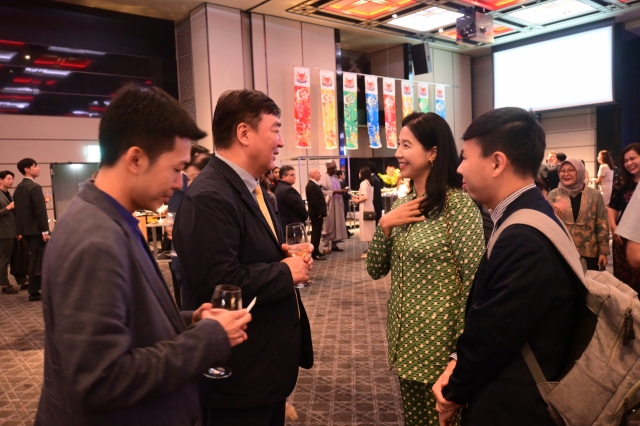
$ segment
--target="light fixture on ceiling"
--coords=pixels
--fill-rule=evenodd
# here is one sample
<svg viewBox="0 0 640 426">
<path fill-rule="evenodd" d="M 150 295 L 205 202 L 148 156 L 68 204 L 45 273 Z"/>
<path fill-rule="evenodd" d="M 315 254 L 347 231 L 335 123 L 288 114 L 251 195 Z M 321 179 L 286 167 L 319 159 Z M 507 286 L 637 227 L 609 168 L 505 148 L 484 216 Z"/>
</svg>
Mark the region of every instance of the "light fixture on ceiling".
<svg viewBox="0 0 640 426">
<path fill-rule="evenodd" d="M 68 76 L 71 72 L 71 71 L 56 70 L 41 68 L 33 68 L 29 67 L 25 69 L 25 73 L 30 74 L 43 74 L 55 77 L 59 76 L 60 77 L 64 77 Z"/>
<path fill-rule="evenodd" d="M 11 60 L 17 53 L 17 52 L 0 51 L 0 61 L 7 62 Z"/>
<path fill-rule="evenodd" d="M 437 31 L 440 33 L 443 33 L 444 29 L 443 31 L 443 28 L 441 28 Z"/>
<path fill-rule="evenodd" d="M 96 55 L 101 56 L 107 54 L 103 52 L 89 50 L 79 49 L 74 49 L 63 47 L 52 46 L 48 48 L 49 51 L 60 52 L 78 54 L 92 55 Z"/>
<path fill-rule="evenodd" d="M 23 57 L 27 60 L 31 59 L 30 58 L 30 55 L 26 55 Z"/>
<path fill-rule="evenodd" d="M 392 17 L 393 18 L 398 18 L 398 15 L 397 14 L 393 14 Z"/>
<path fill-rule="evenodd" d="M 554 0 L 549 2 L 536 5 L 525 9 L 521 9 L 506 15 L 531 23 L 541 25 L 582 15 L 596 11 L 593 7 L 577 0 Z"/>
<path fill-rule="evenodd" d="M 388 24 L 420 32 L 425 32 L 433 29 L 450 25 L 456 22 L 456 19 L 464 15 L 449 10 L 437 7 L 432 7 L 389 21 Z"/>
</svg>

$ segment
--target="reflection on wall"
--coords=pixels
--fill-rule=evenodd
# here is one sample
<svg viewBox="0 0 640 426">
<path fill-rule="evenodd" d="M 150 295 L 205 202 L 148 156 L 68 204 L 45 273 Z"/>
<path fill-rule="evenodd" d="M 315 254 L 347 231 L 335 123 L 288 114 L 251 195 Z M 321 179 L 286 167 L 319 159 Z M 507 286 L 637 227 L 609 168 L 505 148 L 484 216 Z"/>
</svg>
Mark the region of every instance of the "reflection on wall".
<svg viewBox="0 0 640 426">
<path fill-rule="evenodd" d="M 72 199 L 82 188 L 86 180 L 90 178 L 98 169 L 98 163 L 70 163 L 66 164 L 51 164 L 52 173 L 51 177 L 54 201 L 54 208 L 55 218 L 58 219 L 62 216 Z"/>
</svg>

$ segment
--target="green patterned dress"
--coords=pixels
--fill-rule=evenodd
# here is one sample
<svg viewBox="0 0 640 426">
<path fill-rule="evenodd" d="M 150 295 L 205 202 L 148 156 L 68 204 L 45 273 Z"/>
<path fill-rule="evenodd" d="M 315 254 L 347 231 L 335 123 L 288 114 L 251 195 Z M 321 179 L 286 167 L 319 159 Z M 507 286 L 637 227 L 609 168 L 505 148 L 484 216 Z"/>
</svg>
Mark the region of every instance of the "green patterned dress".
<svg viewBox="0 0 640 426">
<path fill-rule="evenodd" d="M 481 213 L 470 197 L 460 189 L 449 189 L 444 210 L 438 215 L 423 222 L 393 228 L 388 238 L 379 226 L 369 247 L 367 259 L 367 271 L 372 278 L 379 279 L 391 272 L 391 290 L 388 305 L 387 337 L 388 341 L 388 359 L 390 367 L 396 365 L 400 380 L 405 414 L 405 425 L 437 425 L 437 415 L 430 389 L 446 367 L 457 340 L 463 330 L 465 305 L 474 276 L 485 249 Z M 417 198 L 416 190 L 394 203 L 393 208 Z"/>
</svg>

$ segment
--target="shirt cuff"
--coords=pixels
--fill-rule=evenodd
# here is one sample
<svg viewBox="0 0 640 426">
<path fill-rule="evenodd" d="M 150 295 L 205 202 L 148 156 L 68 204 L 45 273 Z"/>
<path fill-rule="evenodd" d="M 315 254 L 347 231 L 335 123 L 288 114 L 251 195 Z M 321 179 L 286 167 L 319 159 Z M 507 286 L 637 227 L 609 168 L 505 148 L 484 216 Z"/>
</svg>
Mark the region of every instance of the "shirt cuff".
<svg viewBox="0 0 640 426">
<path fill-rule="evenodd" d="M 49 231 L 45 231 L 47 232 L 42 232 L 43 237 L 45 235 L 49 235 Z"/>
<path fill-rule="evenodd" d="M 449 359 L 456 360 L 457 362 L 457 352 L 455 352 L 449 355 Z"/>
</svg>

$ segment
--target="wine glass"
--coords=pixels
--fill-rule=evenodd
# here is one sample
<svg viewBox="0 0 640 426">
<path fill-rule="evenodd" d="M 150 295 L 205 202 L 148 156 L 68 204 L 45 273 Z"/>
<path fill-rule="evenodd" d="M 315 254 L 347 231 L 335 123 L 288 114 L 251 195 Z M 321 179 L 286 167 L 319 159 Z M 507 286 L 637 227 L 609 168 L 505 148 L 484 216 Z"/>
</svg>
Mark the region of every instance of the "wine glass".
<svg viewBox="0 0 640 426">
<path fill-rule="evenodd" d="M 302 257 L 311 252 L 313 247 L 308 242 L 308 238 L 305 231 L 305 227 L 303 223 L 293 223 L 286 226 L 286 243 L 289 247 L 289 255 L 296 257 Z M 298 288 L 302 288 L 310 286 L 314 284 L 313 280 L 309 280 L 304 283 L 300 283 L 295 286 Z"/>
<path fill-rule="evenodd" d="M 229 310 L 233 311 L 242 309 L 242 297 L 241 290 L 239 287 L 231 285 L 218 285 L 215 288 L 211 302 L 214 308 Z M 229 367 L 211 367 L 203 376 L 213 379 L 221 379 L 230 377 L 233 373 Z"/>
<path fill-rule="evenodd" d="M 175 221 L 175 213 L 173 212 L 167 212 L 166 216 L 163 220 L 165 234 L 166 232 L 168 236 L 171 236 L 169 239 L 172 239 L 172 235 L 173 228 Z M 178 256 L 173 248 L 173 244 L 171 244 L 171 247 L 170 256 Z"/>
</svg>

